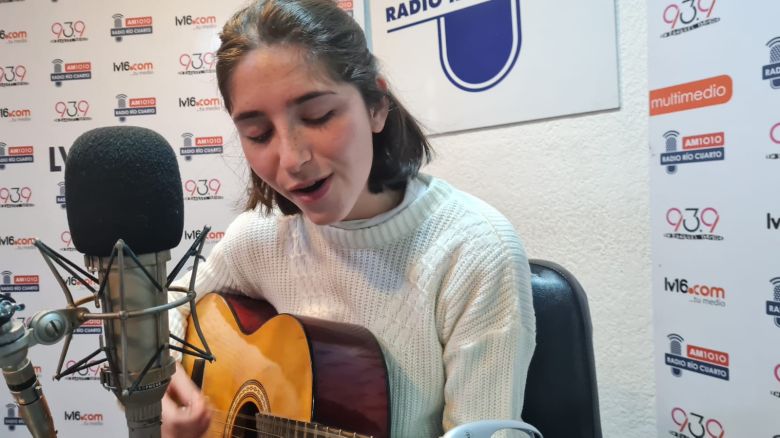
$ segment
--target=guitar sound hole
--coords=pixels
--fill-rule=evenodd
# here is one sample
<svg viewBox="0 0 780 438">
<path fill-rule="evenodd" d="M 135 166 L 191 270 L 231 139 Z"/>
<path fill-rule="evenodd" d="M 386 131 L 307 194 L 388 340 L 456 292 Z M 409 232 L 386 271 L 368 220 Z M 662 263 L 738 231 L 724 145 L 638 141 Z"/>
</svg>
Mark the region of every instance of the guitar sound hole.
<svg viewBox="0 0 780 438">
<path fill-rule="evenodd" d="M 241 408 L 238 413 L 230 435 L 231 437 L 242 438 L 255 438 L 259 436 L 258 433 L 255 417 L 259 410 L 256 404 L 252 403 L 245 403 Z"/>
</svg>

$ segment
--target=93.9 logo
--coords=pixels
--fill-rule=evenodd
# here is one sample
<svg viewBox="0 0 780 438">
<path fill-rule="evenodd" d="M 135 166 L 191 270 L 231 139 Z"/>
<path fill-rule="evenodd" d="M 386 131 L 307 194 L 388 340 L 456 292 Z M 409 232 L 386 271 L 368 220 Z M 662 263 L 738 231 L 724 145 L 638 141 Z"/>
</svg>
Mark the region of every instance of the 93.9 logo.
<svg viewBox="0 0 780 438">
<path fill-rule="evenodd" d="M 210 179 L 189 179 L 183 182 L 185 194 L 185 200 L 199 201 L 204 200 L 213 200 L 224 199 L 220 194 L 221 186 L 221 180 L 214 178 Z"/>
<path fill-rule="evenodd" d="M 34 205 L 30 201 L 33 193 L 29 187 L 0 187 L 0 207 L 4 208 L 15 207 L 31 207 Z"/>
<path fill-rule="evenodd" d="M 182 68 L 179 74 L 186 75 L 210 73 L 215 72 L 214 68 L 217 60 L 216 56 L 214 52 L 204 52 L 202 53 L 197 53 L 187 54 L 187 53 L 180 55 L 179 62 Z"/>
<path fill-rule="evenodd" d="M 670 431 L 670 435 L 680 438 L 725 438 L 725 432 L 724 428 L 720 422 L 713 418 L 705 419 L 705 417 L 693 412 L 687 412 L 680 407 L 676 407 L 671 410 L 672 421 L 679 427 L 674 431 Z"/>
<path fill-rule="evenodd" d="M 673 232 L 664 234 L 664 237 L 685 240 L 724 240 L 723 236 L 714 234 L 720 220 L 719 214 L 717 210 L 711 207 L 703 208 L 684 208 L 682 209 L 673 207 L 667 210 L 665 217 L 667 224 L 672 227 Z"/>
<path fill-rule="evenodd" d="M 89 101 L 83 100 L 74 100 L 72 101 L 60 101 L 55 103 L 54 108 L 55 112 L 57 115 L 56 122 L 81 121 L 92 120 L 88 115 L 90 107 Z"/>
<path fill-rule="evenodd" d="M 26 67 L 22 65 L 0 67 L 0 87 L 15 86 L 28 85 L 28 82 L 25 82 L 27 71 Z"/>
<path fill-rule="evenodd" d="M 84 21 L 80 20 L 74 21 L 54 22 L 51 26 L 51 31 L 55 38 L 50 42 L 66 42 L 85 41 L 88 39 L 84 37 L 86 30 L 86 25 Z"/>
<path fill-rule="evenodd" d="M 665 38 L 694 30 L 720 21 L 720 18 L 713 16 L 717 0 L 680 0 L 679 2 L 670 4 L 664 9 L 662 16 L 664 22 L 669 26 L 669 30 L 662 34 L 660 38 Z"/>
<path fill-rule="evenodd" d="M 100 377 L 100 367 L 96 364 L 91 363 L 77 368 L 79 370 L 64 378 L 67 380 L 84 381 L 87 380 L 98 380 Z M 72 368 L 76 369 L 77 362 L 74 360 L 68 360 L 65 365 L 65 370 Z"/>
</svg>

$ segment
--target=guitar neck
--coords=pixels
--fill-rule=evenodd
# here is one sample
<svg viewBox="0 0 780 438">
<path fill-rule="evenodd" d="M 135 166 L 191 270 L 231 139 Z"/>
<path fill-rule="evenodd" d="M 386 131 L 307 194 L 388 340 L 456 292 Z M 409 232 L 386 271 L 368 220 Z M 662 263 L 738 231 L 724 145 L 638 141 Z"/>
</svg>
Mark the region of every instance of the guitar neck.
<svg viewBox="0 0 780 438">
<path fill-rule="evenodd" d="M 263 432 L 272 433 L 279 433 L 286 437 L 317 438 L 373 438 L 369 436 L 328 427 L 320 424 L 294 420 L 280 417 L 261 412 L 256 414 L 258 430 Z"/>
</svg>

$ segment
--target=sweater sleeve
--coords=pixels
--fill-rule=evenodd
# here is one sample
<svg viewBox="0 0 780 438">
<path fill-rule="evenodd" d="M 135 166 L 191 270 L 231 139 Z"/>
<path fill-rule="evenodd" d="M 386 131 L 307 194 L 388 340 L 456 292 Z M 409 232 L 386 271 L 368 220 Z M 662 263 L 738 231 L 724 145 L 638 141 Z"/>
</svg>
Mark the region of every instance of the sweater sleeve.
<svg viewBox="0 0 780 438">
<path fill-rule="evenodd" d="M 473 236 L 453 259 L 453 264 L 444 279 L 438 319 L 442 344 L 446 379 L 444 390 L 445 403 L 442 422 L 444 431 L 468 422 L 490 419 L 521 419 L 526 376 L 535 345 L 535 318 L 532 302 L 529 265 L 521 241 L 507 220 L 492 222 L 493 232 L 485 236 Z"/>
</svg>

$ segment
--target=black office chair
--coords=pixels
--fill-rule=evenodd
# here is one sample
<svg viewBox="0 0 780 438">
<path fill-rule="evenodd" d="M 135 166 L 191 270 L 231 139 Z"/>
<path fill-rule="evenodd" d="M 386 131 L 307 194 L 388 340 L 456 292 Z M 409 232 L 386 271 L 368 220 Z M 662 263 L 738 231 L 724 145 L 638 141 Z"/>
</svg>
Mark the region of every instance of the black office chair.
<svg viewBox="0 0 780 438">
<path fill-rule="evenodd" d="M 522 416 L 523 420 L 537 427 L 545 438 L 602 438 L 600 419 L 594 357 L 592 342 L 592 326 L 586 296 L 581 286 L 569 272 L 555 263 L 541 260 L 531 260 L 533 302 L 536 315 L 537 335 L 537 346 L 529 368 Z"/>
</svg>

